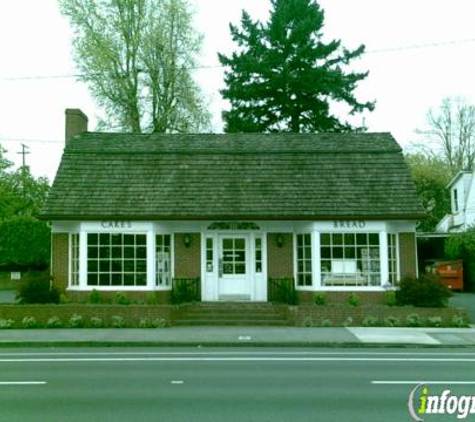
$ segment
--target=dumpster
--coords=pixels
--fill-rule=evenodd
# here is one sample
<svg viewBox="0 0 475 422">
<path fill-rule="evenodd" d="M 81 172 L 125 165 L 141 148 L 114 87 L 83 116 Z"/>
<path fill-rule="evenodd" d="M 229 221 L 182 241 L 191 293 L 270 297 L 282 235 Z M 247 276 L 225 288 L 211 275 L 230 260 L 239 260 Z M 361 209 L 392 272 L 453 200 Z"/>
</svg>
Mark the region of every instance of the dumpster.
<svg viewBox="0 0 475 422">
<path fill-rule="evenodd" d="M 457 261 L 443 261 L 435 262 L 431 265 L 426 266 L 426 271 L 433 274 L 437 274 L 442 282 L 453 290 L 463 290 L 463 263 L 462 259 Z"/>
</svg>

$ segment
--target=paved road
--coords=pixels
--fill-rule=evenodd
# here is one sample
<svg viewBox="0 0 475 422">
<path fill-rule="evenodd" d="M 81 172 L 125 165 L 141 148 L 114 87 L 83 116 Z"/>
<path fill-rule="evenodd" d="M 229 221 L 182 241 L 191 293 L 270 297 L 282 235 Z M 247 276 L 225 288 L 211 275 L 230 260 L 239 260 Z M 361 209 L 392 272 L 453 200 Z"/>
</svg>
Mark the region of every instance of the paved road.
<svg viewBox="0 0 475 422">
<path fill-rule="evenodd" d="M 282 421 L 410 421 L 407 405 L 409 393 L 419 381 L 475 381 L 475 349 L 242 349 L 184 349 L 83 349 L 3 349 L 0 354 L 0 421 L 16 422 L 43 421 L 168 421 L 241 421 L 277 422 Z M 475 385 L 469 386 L 453 386 L 453 390 L 472 395 Z M 455 416 L 439 417 L 435 420 L 457 420 Z M 392 384 L 396 381 L 404 384 Z"/>
</svg>

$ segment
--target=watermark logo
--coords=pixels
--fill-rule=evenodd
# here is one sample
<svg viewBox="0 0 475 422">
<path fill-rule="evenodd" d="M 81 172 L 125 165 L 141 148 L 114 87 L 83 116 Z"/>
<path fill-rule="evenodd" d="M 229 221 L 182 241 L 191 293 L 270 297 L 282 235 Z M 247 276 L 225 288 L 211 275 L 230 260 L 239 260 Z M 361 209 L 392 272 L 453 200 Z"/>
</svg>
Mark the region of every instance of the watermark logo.
<svg viewBox="0 0 475 422">
<path fill-rule="evenodd" d="M 425 384 L 419 384 L 410 392 L 408 403 L 409 412 L 412 418 L 416 421 L 424 421 L 427 416 L 432 414 L 439 415 L 443 414 L 447 415 L 451 415 L 460 420 L 464 420 L 470 415 L 475 415 L 475 395 L 453 395 L 451 390 L 446 388 L 439 392 L 432 386 Z"/>
</svg>

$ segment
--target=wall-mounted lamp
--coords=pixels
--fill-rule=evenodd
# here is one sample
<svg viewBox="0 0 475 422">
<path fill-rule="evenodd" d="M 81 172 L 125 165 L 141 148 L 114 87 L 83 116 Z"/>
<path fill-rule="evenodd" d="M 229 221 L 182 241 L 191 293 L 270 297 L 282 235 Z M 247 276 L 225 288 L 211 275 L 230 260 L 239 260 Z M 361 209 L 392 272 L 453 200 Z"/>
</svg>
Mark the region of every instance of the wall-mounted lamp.
<svg viewBox="0 0 475 422">
<path fill-rule="evenodd" d="M 280 249 L 283 245 L 284 241 L 283 235 L 279 233 L 278 235 L 277 233 L 276 240 L 276 244 Z"/>
<path fill-rule="evenodd" d="M 184 242 L 185 247 L 189 248 L 190 247 L 192 242 L 192 238 L 190 234 L 188 234 L 188 233 L 184 235 L 183 244 Z"/>
</svg>

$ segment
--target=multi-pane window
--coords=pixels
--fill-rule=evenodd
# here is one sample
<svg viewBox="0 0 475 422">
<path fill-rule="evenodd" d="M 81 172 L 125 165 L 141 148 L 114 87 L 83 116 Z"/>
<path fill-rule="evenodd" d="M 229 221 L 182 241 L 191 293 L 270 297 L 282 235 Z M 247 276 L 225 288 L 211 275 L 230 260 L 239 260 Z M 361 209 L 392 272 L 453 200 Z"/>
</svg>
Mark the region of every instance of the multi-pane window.
<svg viewBox="0 0 475 422">
<path fill-rule="evenodd" d="M 214 243 L 213 238 L 206 238 L 206 272 L 213 272 L 214 264 L 213 266 L 214 258 L 214 247 L 213 249 Z"/>
<path fill-rule="evenodd" d="M 321 233 L 320 241 L 321 247 L 321 263 L 322 285 L 327 286 L 375 286 L 381 284 L 380 263 L 380 255 L 379 234 L 375 233 Z"/>
<path fill-rule="evenodd" d="M 156 279 L 155 284 L 158 286 L 169 286 L 171 283 L 171 234 L 156 234 Z"/>
<path fill-rule="evenodd" d="M 297 286 L 312 286 L 312 259 L 311 236 L 310 232 L 305 234 L 297 234 L 296 238 L 297 240 Z"/>
<path fill-rule="evenodd" d="M 98 233 L 89 233 L 87 236 L 87 286 L 146 286 L 147 262 L 147 255 L 146 234 Z"/>
<path fill-rule="evenodd" d="M 240 274 L 246 274 L 246 253 L 245 238 L 222 238 L 223 264 L 223 274 L 227 275 Z"/>
<path fill-rule="evenodd" d="M 388 272 L 389 280 L 388 280 L 391 285 L 396 285 L 398 281 L 398 270 L 397 247 L 397 234 L 388 234 Z"/>
<path fill-rule="evenodd" d="M 262 271 L 262 240 L 260 237 L 256 237 L 258 238 L 255 238 L 255 272 L 257 273 L 261 273 Z"/>
<path fill-rule="evenodd" d="M 71 255 L 70 264 L 70 286 L 79 286 L 79 233 L 72 233 L 70 236 Z"/>
</svg>

